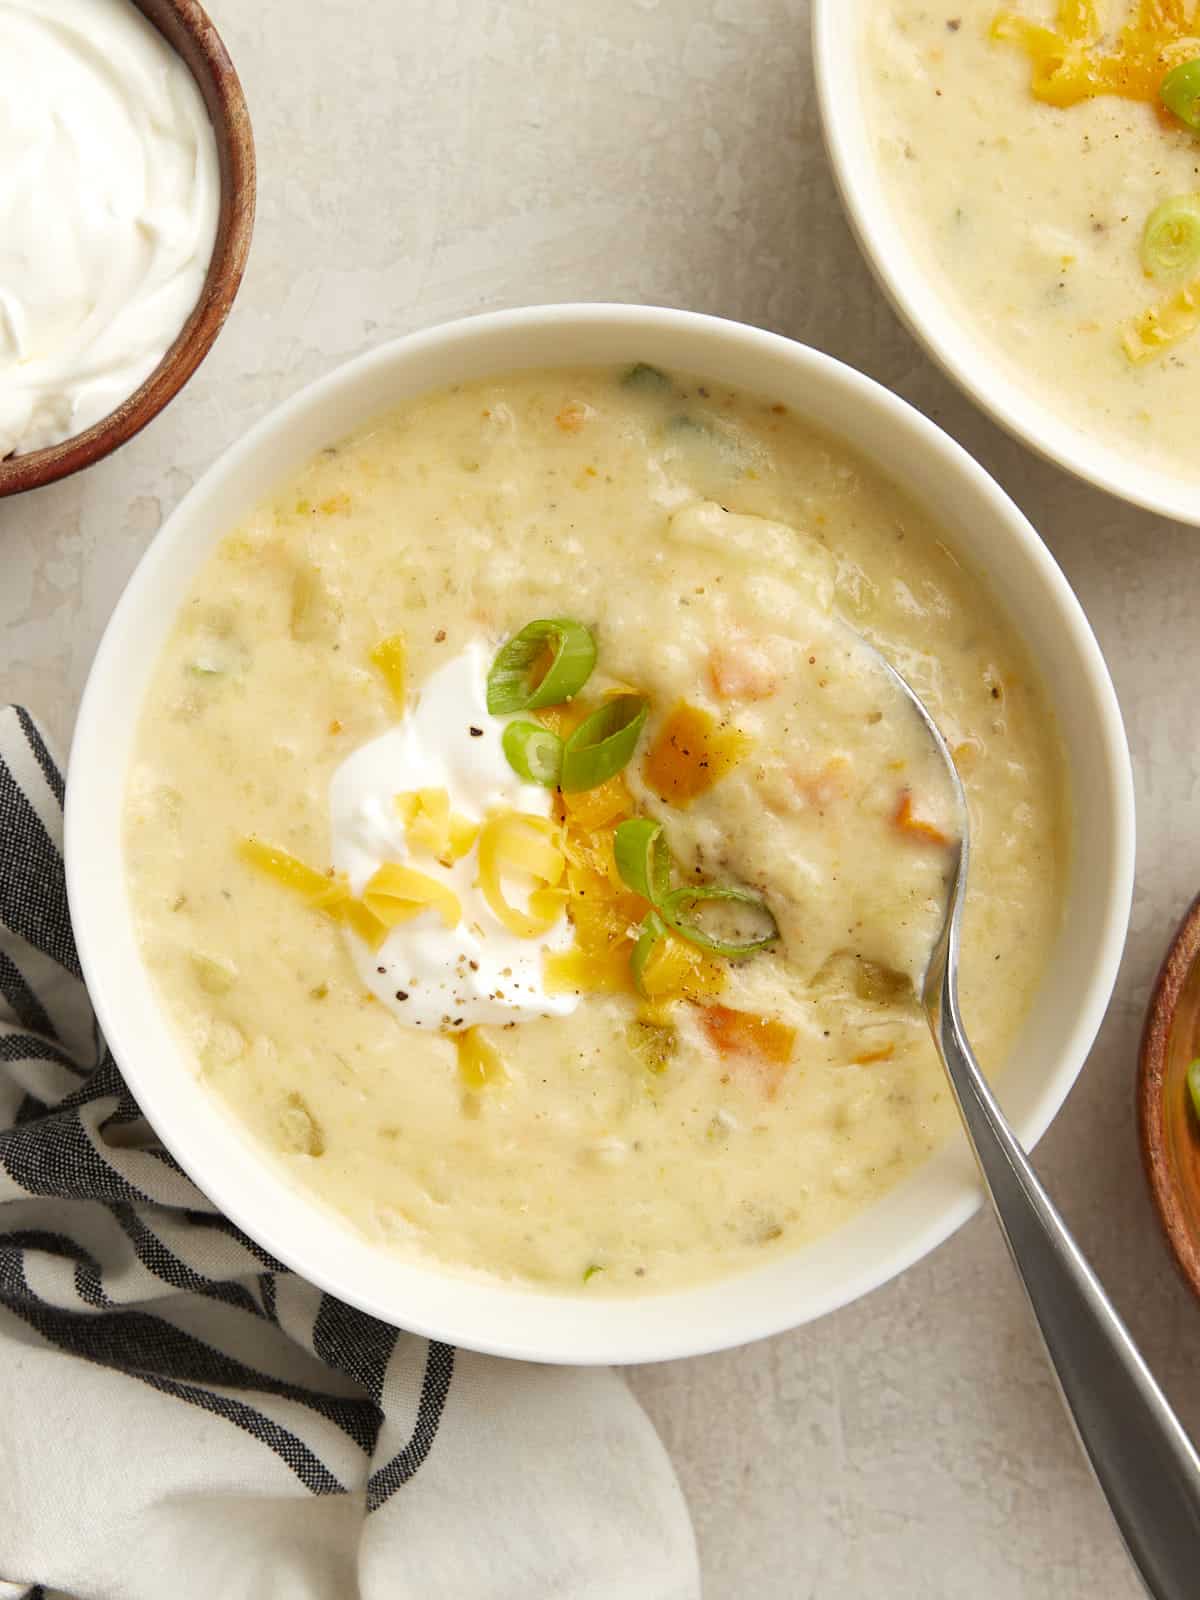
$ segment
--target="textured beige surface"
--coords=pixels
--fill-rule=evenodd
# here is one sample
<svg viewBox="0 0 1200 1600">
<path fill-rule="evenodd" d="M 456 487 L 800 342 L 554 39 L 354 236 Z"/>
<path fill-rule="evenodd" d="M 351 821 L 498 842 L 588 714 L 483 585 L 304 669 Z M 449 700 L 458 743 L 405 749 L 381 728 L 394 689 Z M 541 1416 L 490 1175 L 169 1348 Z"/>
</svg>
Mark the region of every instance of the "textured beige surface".
<svg viewBox="0 0 1200 1600">
<path fill-rule="evenodd" d="M 1033 459 L 980 416 L 925 360 L 876 293 L 844 225 L 819 142 L 803 0 L 610 0 L 600 7 L 577 0 L 406 0 L 386 6 L 343 0 L 209 0 L 245 80 L 260 143 L 260 220 L 248 278 L 228 329 L 196 380 L 146 434 L 80 479 L 0 506 L 0 694 L 26 700 L 64 740 L 101 629 L 133 564 L 181 493 L 248 424 L 303 383 L 383 338 L 460 313 L 533 301 L 614 298 L 684 305 L 764 324 L 856 363 L 931 414 L 976 453 L 1035 519 L 1083 600 L 1111 662 L 1132 734 L 1141 810 L 1139 881 L 1131 940 L 1115 1003 L 1086 1074 L 1039 1153 L 1039 1165 L 1187 1422 L 1200 1430 L 1200 1311 L 1174 1277 L 1156 1232 L 1140 1175 L 1131 1101 L 1141 1010 L 1169 929 L 1200 881 L 1199 772 L 1191 675 L 1200 670 L 1195 575 L 1200 535 L 1122 508 Z M 1132 1600 L 1138 1593 L 1066 1426 L 994 1227 L 983 1217 L 899 1282 L 823 1323 L 738 1353 L 635 1373 L 633 1381 L 671 1448 L 697 1521 L 709 1600 L 857 1599 Z"/>
</svg>

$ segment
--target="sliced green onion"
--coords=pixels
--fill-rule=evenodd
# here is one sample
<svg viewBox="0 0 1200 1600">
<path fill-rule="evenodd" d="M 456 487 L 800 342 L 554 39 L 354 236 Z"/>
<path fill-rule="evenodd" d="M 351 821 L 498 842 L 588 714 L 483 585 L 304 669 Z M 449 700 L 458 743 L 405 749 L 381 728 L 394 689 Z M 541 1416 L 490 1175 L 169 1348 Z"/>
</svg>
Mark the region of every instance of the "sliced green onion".
<svg viewBox="0 0 1200 1600">
<path fill-rule="evenodd" d="M 564 792 L 576 792 L 597 787 L 620 772 L 632 757 L 646 720 L 649 705 L 641 696 L 626 694 L 609 699 L 587 718 L 565 741 L 560 784 Z"/>
<path fill-rule="evenodd" d="M 681 937 L 704 949 L 723 956 L 735 958 L 746 956 L 777 941 L 780 936 L 774 916 L 761 898 L 751 892 L 734 888 L 714 886 L 686 886 L 672 892 L 657 907 L 668 926 Z M 706 930 L 695 914 L 701 908 L 713 904 L 741 906 L 752 909 L 769 931 L 752 937 L 721 938 Z"/>
<path fill-rule="evenodd" d="M 587 627 L 571 619 L 534 620 L 508 641 L 497 654 L 487 680 L 487 709 L 495 716 L 568 702 L 581 690 L 593 671 L 596 657 L 595 641 Z M 539 669 L 547 654 L 551 653 L 550 663 L 543 673 Z"/>
<path fill-rule="evenodd" d="M 670 378 L 659 369 L 647 363 L 639 361 L 627 370 L 621 378 L 622 387 L 652 392 L 662 392 L 670 390 L 672 386 Z"/>
<path fill-rule="evenodd" d="M 525 780 L 550 788 L 557 787 L 561 773 L 563 754 L 563 741 L 557 734 L 532 718 L 520 717 L 507 725 L 502 736 L 502 746 L 509 763 L 517 774 Z"/>
<path fill-rule="evenodd" d="M 620 876 L 630 889 L 656 905 L 669 890 L 670 860 L 661 824 L 649 818 L 637 817 L 619 823 L 614 836 L 614 856 Z"/>
<path fill-rule="evenodd" d="M 1200 1058 L 1192 1061 L 1187 1071 L 1187 1082 L 1193 1108 L 1196 1115 L 1200 1119 Z"/>
<path fill-rule="evenodd" d="M 1200 132 L 1200 58 L 1195 58 L 1177 66 L 1165 76 L 1160 87 L 1160 97 L 1164 105 L 1192 130 Z"/>
<path fill-rule="evenodd" d="M 650 910 L 640 926 L 639 936 L 630 958 L 632 975 L 639 992 L 645 995 L 644 978 L 646 966 L 661 943 L 668 935 L 668 928 L 656 910 Z"/>
<path fill-rule="evenodd" d="M 1167 199 L 1155 209 L 1146 223 L 1141 246 L 1141 262 L 1147 273 L 1156 278 L 1177 275 L 1200 264 L 1200 195 L 1193 194 Z"/>
<path fill-rule="evenodd" d="M 604 1271 L 604 1267 L 598 1264 L 594 1263 L 587 1266 L 582 1275 L 582 1280 L 584 1284 L 588 1283 L 592 1277 Z"/>
</svg>

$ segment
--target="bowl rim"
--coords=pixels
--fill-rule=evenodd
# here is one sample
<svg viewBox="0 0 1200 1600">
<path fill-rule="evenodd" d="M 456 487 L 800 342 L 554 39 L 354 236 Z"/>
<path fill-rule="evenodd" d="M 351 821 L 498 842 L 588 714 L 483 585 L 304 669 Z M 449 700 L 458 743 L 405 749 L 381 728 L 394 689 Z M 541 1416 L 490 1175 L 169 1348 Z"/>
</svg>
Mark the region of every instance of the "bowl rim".
<svg viewBox="0 0 1200 1600">
<path fill-rule="evenodd" d="M 725 341 L 748 359 L 772 360 L 859 408 L 884 415 L 898 436 L 957 476 L 1009 529 L 1021 556 L 1039 575 L 1095 699 L 1112 839 L 1110 883 L 1096 940 L 1099 954 L 1080 987 L 1080 1005 L 1071 1015 L 1069 1040 L 1019 1131 L 1031 1148 L 1057 1113 L 1083 1067 L 1110 998 L 1124 945 L 1133 885 L 1134 821 L 1132 771 L 1120 711 L 1100 648 L 1075 596 L 1047 548 L 1010 498 L 954 440 L 906 402 L 834 358 L 765 331 L 702 314 L 665 308 L 587 303 L 529 307 L 464 318 L 391 341 L 336 368 L 276 406 L 217 460 L 176 508 L 139 564 L 105 631 L 85 688 L 68 767 L 65 826 L 66 884 L 81 962 L 100 1026 L 127 1080 L 166 1148 L 215 1204 L 261 1246 L 321 1288 L 396 1326 L 489 1354 L 554 1363 L 623 1365 L 707 1353 L 784 1331 L 836 1309 L 888 1281 L 942 1242 L 976 1211 L 983 1196 L 965 1151 L 937 1153 L 915 1175 L 938 1163 L 939 1208 L 876 1262 L 838 1274 L 836 1284 L 798 1304 L 785 1298 L 752 1316 L 740 1304 L 733 1279 L 641 1298 L 584 1302 L 534 1290 L 513 1291 L 491 1279 L 481 1285 L 477 1312 L 448 1319 L 444 1309 L 428 1312 L 419 1297 L 400 1312 L 373 1287 L 339 1278 L 344 1263 L 319 1268 L 300 1245 L 277 1215 L 253 1214 L 246 1189 L 266 1185 L 271 1158 L 258 1151 L 256 1172 L 236 1177 L 193 1158 L 194 1131 L 170 1103 L 170 1078 L 148 1062 L 137 1018 L 118 1011 L 106 980 L 117 986 L 109 904 L 89 887 L 88 834 L 92 810 L 89 778 L 114 767 L 105 733 L 115 699 L 106 679 L 118 672 L 124 634 L 137 624 L 142 593 L 192 545 L 181 542 L 193 508 L 202 508 L 253 463 L 262 449 L 349 390 L 464 344 L 569 329 L 611 336 L 644 330 L 696 344 L 695 370 L 704 371 L 704 350 Z M 482 1317 L 483 1305 L 510 1301 L 518 1292 L 533 1309 L 520 1333 L 493 1331 Z M 661 1310 L 706 1306 L 719 1287 L 723 1299 L 721 1331 Z M 820 1240 L 753 1270 L 751 1278 L 785 1277 L 788 1264 L 823 1247 Z M 427 1264 L 409 1276 L 454 1287 L 454 1297 L 470 1298 L 462 1277 Z M 578 1337 L 571 1342 L 539 1325 L 538 1307 L 544 1315 L 579 1319 Z M 313 1216 L 289 1184 L 287 1203 Z M 602 1308 L 635 1307 L 623 1320 Z M 153 662 L 136 677 L 143 694 Z M 338 1224 L 344 1243 L 350 1225 Z"/>
<path fill-rule="evenodd" d="M 188 70 L 200 91 L 213 126 L 220 165 L 220 207 L 212 255 L 198 299 L 181 329 L 149 376 L 111 412 L 83 432 L 33 452 L 0 459 L 0 499 L 48 485 L 93 465 L 133 438 L 155 418 L 181 390 L 202 363 L 225 324 L 241 284 L 248 259 L 256 211 L 256 155 L 249 112 L 242 85 L 224 43 L 199 0 L 133 0 L 138 8 Z"/>
<path fill-rule="evenodd" d="M 811 29 L 817 97 L 826 150 L 848 222 L 863 257 L 888 302 L 905 327 L 959 389 L 1007 433 L 1041 457 L 1083 481 L 1141 509 L 1184 524 L 1200 526 L 1200 487 L 1165 471 L 1122 460 L 1103 440 L 1061 420 L 1033 391 L 1005 378 L 986 343 L 956 329 L 952 307 L 934 294 L 935 276 L 923 269 L 905 241 L 904 229 L 885 206 L 868 203 L 867 189 L 874 166 L 869 157 L 856 152 L 851 129 L 863 125 L 861 93 L 849 94 L 838 64 L 837 31 L 847 26 L 847 15 L 861 20 L 869 0 L 813 0 Z"/>
<path fill-rule="evenodd" d="M 1179 1002 L 1200 960 L 1200 895 L 1195 896 L 1167 946 L 1148 1004 L 1139 1049 L 1136 1088 L 1139 1140 L 1143 1166 L 1151 1199 L 1167 1244 L 1180 1273 L 1195 1294 L 1200 1297 L 1200 1243 L 1182 1203 L 1170 1156 L 1166 1117 L 1166 1080 L 1172 1036 Z"/>
</svg>

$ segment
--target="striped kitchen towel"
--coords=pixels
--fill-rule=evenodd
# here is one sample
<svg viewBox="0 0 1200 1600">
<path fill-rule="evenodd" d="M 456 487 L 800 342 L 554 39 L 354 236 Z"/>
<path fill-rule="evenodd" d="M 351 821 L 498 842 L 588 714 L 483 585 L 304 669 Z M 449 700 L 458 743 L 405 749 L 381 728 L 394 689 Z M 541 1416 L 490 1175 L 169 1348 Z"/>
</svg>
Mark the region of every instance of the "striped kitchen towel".
<svg viewBox="0 0 1200 1600">
<path fill-rule="evenodd" d="M 61 856 L 62 776 L 32 718 L 15 707 L 0 711 L 0 1597 L 88 1600 L 346 1600 L 603 1599 L 688 1600 L 699 1594 L 693 1536 L 677 1483 L 657 1437 L 622 1380 L 609 1371 L 540 1368 L 476 1356 L 394 1330 L 297 1279 L 218 1214 L 154 1138 L 95 1025 L 69 925 Z"/>
</svg>

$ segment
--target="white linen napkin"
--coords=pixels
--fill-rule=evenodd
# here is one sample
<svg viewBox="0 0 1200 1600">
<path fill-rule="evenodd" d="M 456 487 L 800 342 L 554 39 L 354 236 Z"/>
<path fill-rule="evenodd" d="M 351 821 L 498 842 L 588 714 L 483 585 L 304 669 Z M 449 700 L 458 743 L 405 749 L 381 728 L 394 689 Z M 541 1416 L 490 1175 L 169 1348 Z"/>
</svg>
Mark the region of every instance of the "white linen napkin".
<svg viewBox="0 0 1200 1600">
<path fill-rule="evenodd" d="M 62 776 L 33 720 L 18 707 L 0 711 L 0 1600 L 353 1600 L 695 1600 L 700 1591 L 692 1529 L 672 1468 L 647 1418 L 613 1371 L 537 1367 L 476 1356 L 392 1329 L 294 1277 L 217 1213 L 159 1144 L 131 1096 L 94 1022 L 69 926 L 61 853 Z"/>
</svg>

